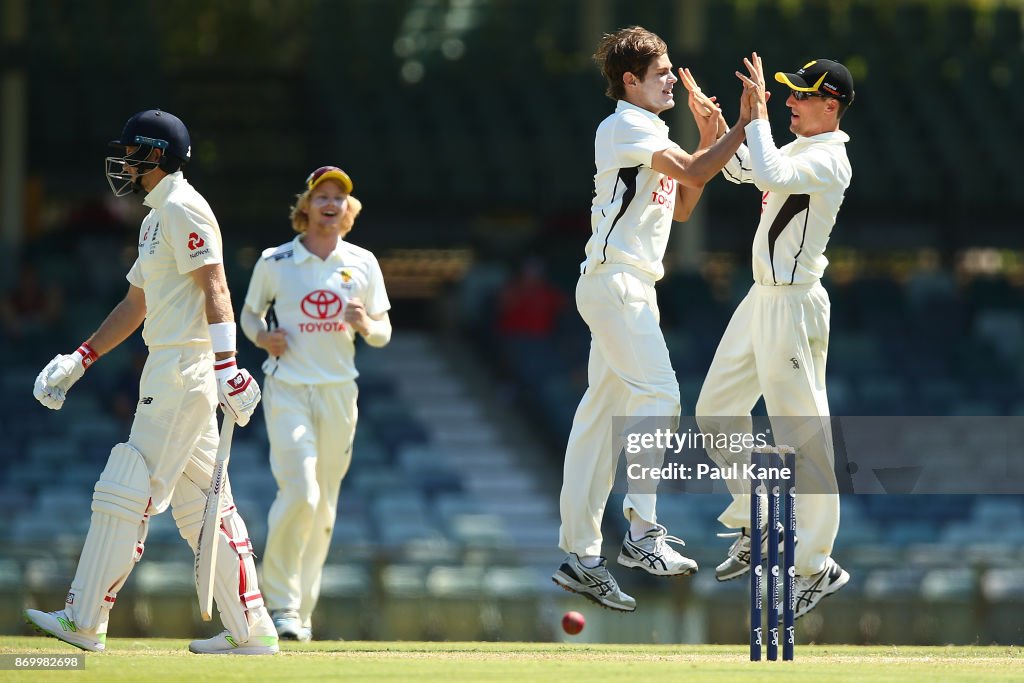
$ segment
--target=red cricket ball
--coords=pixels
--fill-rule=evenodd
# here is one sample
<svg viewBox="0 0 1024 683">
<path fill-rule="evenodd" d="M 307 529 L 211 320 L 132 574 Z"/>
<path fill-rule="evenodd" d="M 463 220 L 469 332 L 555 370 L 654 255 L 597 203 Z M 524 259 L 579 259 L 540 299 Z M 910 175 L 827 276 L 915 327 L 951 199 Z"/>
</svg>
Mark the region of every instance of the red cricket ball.
<svg viewBox="0 0 1024 683">
<path fill-rule="evenodd" d="M 585 624 L 585 620 L 582 614 L 575 611 L 571 611 L 566 613 L 565 613 L 562 619 L 562 627 L 565 632 L 570 635 L 575 635 L 579 633 L 583 630 Z"/>
</svg>

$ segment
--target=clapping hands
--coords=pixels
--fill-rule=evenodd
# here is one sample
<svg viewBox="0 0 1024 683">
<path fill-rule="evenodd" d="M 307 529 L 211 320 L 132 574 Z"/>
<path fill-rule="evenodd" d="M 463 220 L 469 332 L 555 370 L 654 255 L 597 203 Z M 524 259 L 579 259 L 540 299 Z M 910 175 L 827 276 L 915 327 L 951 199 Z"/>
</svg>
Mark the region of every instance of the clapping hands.
<svg viewBox="0 0 1024 683">
<path fill-rule="evenodd" d="M 700 134 L 700 147 L 707 147 L 727 132 L 729 128 L 725 121 L 715 97 L 709 97 L 702 92 L 688 68 L 679 68 L 680 80 L 688 92 L 688 105 L 693 115 Z"/>
<path fill-rule="evenodd" d="M 735 75 L 740 79 L 744 86 L 741 98 L 741 119 L 748 121 L 759 118 L 768 119 L 767 108 L 767 102 L 771 95 L 766 90 L 762 60 L 757 53 L 753 52 L 749 58 L 744 57 L 743 62 L 748 72 L 746 75 L 736 70 Z"/>
</svg>

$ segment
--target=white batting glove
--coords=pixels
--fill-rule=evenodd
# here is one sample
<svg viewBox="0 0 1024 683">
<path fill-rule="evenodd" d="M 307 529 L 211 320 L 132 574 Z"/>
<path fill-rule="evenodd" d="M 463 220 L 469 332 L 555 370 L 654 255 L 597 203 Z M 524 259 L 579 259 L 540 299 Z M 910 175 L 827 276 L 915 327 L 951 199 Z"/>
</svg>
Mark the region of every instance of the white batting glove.
<svg viewBox="0 0 1024 683">
<path fill-rule="evenodd" d="M 218 394 L 219 404 L 226 414 L 230 414 L 238 426 L 243 426 L 247 425 L 261 399 L 261 391 L 256 381 L 247 370 L 238 368 L 234 358 L 221 361 L 216 361 L 214 365 Z"/>
<path fill-rule="evenodd" d="M 83 376 L 86 369 L 98 359 L 98 355 L 87 343 L 83 343 L 74 353 L 65 355 L 57 355 L 44 367 L 37 377 L 34 384 L 33 395 L 43 406 L 55 410 L 61 409 L 71 386 Z"/>
</svg>

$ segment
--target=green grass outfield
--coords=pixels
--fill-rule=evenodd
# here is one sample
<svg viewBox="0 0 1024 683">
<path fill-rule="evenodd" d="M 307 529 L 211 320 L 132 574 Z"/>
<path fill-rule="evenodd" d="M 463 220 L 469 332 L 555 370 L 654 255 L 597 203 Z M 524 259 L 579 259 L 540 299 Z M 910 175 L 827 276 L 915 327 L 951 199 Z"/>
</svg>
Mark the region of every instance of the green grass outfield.
<svg viewBox="0 0 1024 683">
<path fill-rule="evenodd" d="M 284 645 L 281 655 L 270 657 L 227 657 L 190 655 L 185 640 L 112 638 L 105 654 L 87 654 L 85 671 L 0 671 L 0 681 L 18 680 L 102 681 L 106 683 L 148 681 L 327 681 L 406 681 L 418 683 L 452 683 L 478 681 L 554 682 L 643 681 L 799 681 L 818 682 L 849 681 L 940 682 L 955 681 L 1020 681 L 1024 672 L 1024 650 L 1021 646 L 957 647 L 837 646 L 797 646 L 797 662 L 749 662 L 746 646 L 586 645 L 539 643 L 320 642 Z M 1 637 L 0 653 L 64 655 L 79 651 L 48 637 Z"/>
</svg>

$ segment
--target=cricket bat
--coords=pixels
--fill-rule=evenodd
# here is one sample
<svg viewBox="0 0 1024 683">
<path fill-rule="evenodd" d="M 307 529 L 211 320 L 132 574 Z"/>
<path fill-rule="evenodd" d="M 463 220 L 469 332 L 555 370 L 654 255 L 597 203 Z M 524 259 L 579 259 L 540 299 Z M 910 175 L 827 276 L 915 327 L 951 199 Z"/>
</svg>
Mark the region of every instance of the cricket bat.
<svg viewBox="0 0 1024 683">
<path fill-rule="evenodd" d="M 205 621 L 211 621 L 212 615 L 214 577 L 222 509 L 226 492 L 228 463 L 235 421 L 229 416 L 225 415 L 220 433 L 220 438 L 204 512 L 204 516 L 195 554 L 195 573 L 201 617 Z"/>
</svg>

